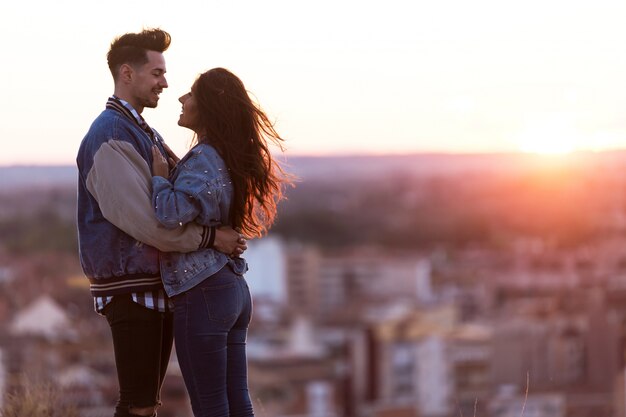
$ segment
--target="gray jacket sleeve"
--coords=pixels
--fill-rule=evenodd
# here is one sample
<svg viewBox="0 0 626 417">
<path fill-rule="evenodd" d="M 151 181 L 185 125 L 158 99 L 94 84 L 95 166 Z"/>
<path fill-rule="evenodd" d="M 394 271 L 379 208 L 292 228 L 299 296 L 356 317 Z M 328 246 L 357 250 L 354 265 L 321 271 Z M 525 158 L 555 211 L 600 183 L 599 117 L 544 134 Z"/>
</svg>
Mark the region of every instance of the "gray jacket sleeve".
<svg viewBox="0 0 626 417">
<path fill-rule="evenodd" d="M 102 145 L 95 154 L 92 168 L 88 174 L 86 184 L 89 191 L 97 201 L 104 217 L 114 225 L 137 240 L 154 247 L 163 252 L 190 252 L 198 249 L 202 241 L 203 226 L 193 223 L 174 229 L 167 229 L 160 225 L 155 216 L 154 210 L 151 206 L 151 180 L 152 176 L 148 164 L 129 142 L 110 140 Z"/>
</svg>

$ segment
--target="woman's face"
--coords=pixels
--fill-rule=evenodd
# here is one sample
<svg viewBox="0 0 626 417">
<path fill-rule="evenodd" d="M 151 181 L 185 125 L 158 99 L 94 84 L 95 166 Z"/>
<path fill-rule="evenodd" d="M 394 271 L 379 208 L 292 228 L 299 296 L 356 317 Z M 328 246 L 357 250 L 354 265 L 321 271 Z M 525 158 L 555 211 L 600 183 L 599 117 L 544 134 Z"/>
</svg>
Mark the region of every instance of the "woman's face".
<svg viewBox="0 0 626 417">
<path fill-rule="evenodd" d="M 192 90 L 179 98 L 179 101 L 182 105 L 182 110 L 179 118 L 178 125 L 193 130 L 197 133 L 198 123 L 198 115 L 197 104 Z"/>
</svg>

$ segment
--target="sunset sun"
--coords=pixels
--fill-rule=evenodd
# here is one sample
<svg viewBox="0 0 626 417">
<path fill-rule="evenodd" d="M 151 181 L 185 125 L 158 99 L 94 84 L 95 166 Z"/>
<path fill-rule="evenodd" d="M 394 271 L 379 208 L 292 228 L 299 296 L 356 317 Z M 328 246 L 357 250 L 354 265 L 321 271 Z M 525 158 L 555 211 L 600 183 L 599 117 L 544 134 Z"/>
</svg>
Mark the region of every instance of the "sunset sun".
<svg viewBox="0 0 626 417">
<path fill-rule="evenodd" d="M 550 136 L 552 137 L 543 137 L 537 136 L 533 138 L 529 138 L 519 145 L 520 150 L 524 152 L 551 155 L 566 154 L 575 150 L 574 144 L 566 138 Z"/>
<path fill-rule="evenodd" d="M 570 153 L 578 149 L 579 142 L 577 133 L 573 127 L 562 122 L 557 121 L 553 121 L 548 123 L 542 123 L 529 126 L 518 134 L 515 139 L 516 144 L 519 150 L 523 152 L 550 155 L 560 155 Z"/>
</svg>

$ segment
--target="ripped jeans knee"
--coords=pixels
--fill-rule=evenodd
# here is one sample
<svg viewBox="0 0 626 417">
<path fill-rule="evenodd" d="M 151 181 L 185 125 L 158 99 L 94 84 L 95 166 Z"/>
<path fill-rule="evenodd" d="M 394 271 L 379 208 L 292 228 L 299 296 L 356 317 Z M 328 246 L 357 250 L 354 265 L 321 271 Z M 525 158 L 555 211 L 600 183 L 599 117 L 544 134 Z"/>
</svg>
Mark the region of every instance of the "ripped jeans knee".
<svg viewBox="0 0 626 417">
<path fill-rule="evenodd" d="M 130 416 L 151 417 L 156 417 L 156 412 L 158 405 L 153 405 L 155 406 L 147 407 L 129 407 L 129 414 Z"/>
</svg>

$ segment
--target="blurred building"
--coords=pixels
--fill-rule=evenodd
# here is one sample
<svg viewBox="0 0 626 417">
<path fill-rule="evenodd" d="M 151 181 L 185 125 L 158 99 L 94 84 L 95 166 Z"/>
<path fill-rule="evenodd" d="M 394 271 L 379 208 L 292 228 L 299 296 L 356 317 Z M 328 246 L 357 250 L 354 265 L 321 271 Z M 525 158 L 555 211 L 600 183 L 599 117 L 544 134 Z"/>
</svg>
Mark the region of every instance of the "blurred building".
<svg viewBox="0 0 626 417">
<path fill-rule="evenodd" d="M 614 386 L 622 368 L 623 330 L 607 302 L 604 291 L 590 288 L 584 290 L 568 291 L 548 297 L 539 293 L 533 297 L 526 295 L 523 299 L 508 303 L 509 307 L 517 306 L 493 322 L 494 341 L 493 348 L 493 381 L 496 386 L 514 386 L 520 388 L 527 387 L 533 394 L 560 392 L 563 396 L 567 416 L 584 416 L 611 415 L 614 404 Z M 579 297 L 577 291 L 584 291 L 583 297 Z M 585 299 L 583 303 L 576 301 L 581 298 Z M 577 310 L 569 311 L 573 306 Z"/>
<path fill-rule="evenodd" d="M 486 395 L 490 386 L 490 351 L 491 333 L 482 326 L 459 323 L 457 308 L 449 305 L 415 310 L 401 317 L 393 317 L 373 322 L 366 330 L 367 339 L 363 363 L 352 363 L 351 368 L 356 370 L 352 374 L 355 379 L 365 378 L 365 390 L 356 392 L 354 396 L 358 411 L 356 415 L 387 416 L 444 417 L 454 414 L 459 406 L 463 407 L 465 402 L 473 403 L 475 398 Z"/>
<path fill-rule="evenodd" d="M 261 239 L 253 240 L 248 242 L 248 248 L 244 256 L 248 263 L 249 269 L 246 275 L 246 280 L 254 297 L 266 299 L 283 305 L 287 303 L 286 258 L 285 250 L 283 242 L 279 238 L 272 236 L 268 236 Z"/>
<path fill-rule="evenodd" d="M 448 336 L 448 357 L 454 378 L 454 396 L 456 400 L 455 409 L 464 415 L 482 415 L 476 411 L 484 409 L 484 402 L 491 397 L 493 390 L 493 365 L 492 361 L 493 349 L 493 331 L 489 325 L 463 323 L 452 330 Z"/>
<path fill-rule="evenodd" d="M 310 315 L 319 320 L 336 319 L 344 315 L 357 319 L 363 309 L 370 305 L 385 304 L 391 302 L 432 303 L 435 298 L 431 284 L 431 271 L 428 259 L 400 254 L 389 254 L 374 248 L 355 248 L 338 252 L 324 252 L 319 249 L 299 244 L 290 244 L 287 249 L 287 304 L 291 311 Z"/>
<path fill-rule="evenodd" d="M 489 401 L 488 409 L 490 417 L 517 417 L 521 416 L 528 417 L 566 417 L 565 395 L 553 393 L 541 394 L 518 392 L 515 386 L 502 386 L 500 392 Z"/>
<path fill-rule="evenodd" d="M 344 412 L 345 403 L 345 376 L 341 365 L 343 358 L 337 356 L 323 342 L 323 338 L 306 317 L 298 316 L 292 321 L 290 327 L 283 330 L 279 336 L 264 340 L 260 338 L 249 342 L 248 354 L 250 389 L 252 399 L 258 414 L 279 417 L 301 416 L 314 417 L 340 417 L 347 416 Z"/>
<path fill-rule="evenodd" d="M 65 311 L 50 297 L 46 295 L 42 295 L 28 306 L 17 312 L 9 327 L 11 334 L 15 336 L 23 336 L 28 335 L 37 336 L 51 340 L 69 340 L 77 338 L 77 334 L 70 321 Z"/>
<path fill-rule="evenodd" d="M 7 383 L 6 378 L 7 378 L 7 374 L 4 362 L 5 358 L 4 357 L 4 352 L 1 348 L 0 351 L 0 409 L 2 409 L 3 405 L 4 398 L 6 391 L 6 387 Z"/>
<path fill-rule="evenodd" d="M 321 301 L 320 272 L 321 260 L 322 256 L 319 250 L 315 247 L 299 243 L 293 243 L 287 246 L 287 264 L 286 268 L 287 280 L 288 307 L 291 312 L 297 314 L 304 314 L 312 317 L 319 314 Z"/>
</svg>

